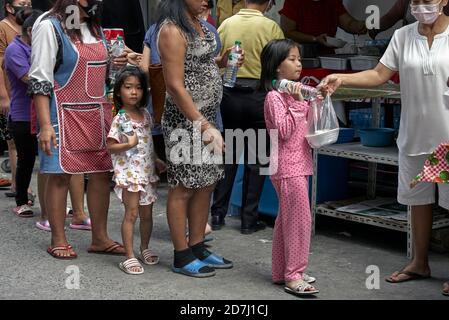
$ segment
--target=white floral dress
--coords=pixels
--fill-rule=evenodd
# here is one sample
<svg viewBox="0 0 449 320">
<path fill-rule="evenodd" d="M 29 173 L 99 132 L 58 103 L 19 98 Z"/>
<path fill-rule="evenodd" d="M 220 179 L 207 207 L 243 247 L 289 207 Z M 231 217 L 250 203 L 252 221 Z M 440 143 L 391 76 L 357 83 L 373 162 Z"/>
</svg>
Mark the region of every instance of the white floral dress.
<svg viewBox="0 0 449 320">
<path fill-rule="evenodd" d="M 144 109 L 143 114 L 145 119 L 141 122 L 132 121 L 133 127 L 138 139 L 138 144 L 136 147 L 138 152 L 132 155 L 128 155 L 124 152 L 117 154 L 111 154 L 112 158 L 114 170 L 114 180 L 116 184 L 114 190 L 120 200 L 122 200 L 122 192 L 124 188 L 130 192 L 140 192 L 140 205 L 150 205 L 157 199 L 156 190 L 156 184 L 159 179 L 155 170 L 155 156 L 152 136 L 151 131 L 153 125 L 150 114 Z M 113 120 L 108 136 L 120 143 L 124 143 L 128 140 L 121 131 L 117 115 Z"/>
</svg>

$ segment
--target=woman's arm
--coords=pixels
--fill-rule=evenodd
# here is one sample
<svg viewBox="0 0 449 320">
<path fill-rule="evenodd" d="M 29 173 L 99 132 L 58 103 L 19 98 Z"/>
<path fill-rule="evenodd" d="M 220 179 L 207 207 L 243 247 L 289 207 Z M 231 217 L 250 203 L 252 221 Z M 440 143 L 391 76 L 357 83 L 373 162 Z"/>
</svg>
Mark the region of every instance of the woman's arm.
<svg viewBox="0 0 449 320">
<path fill-rule="evenodd" d="M 201 125 L 201 133 L 203 133 L 203 141 L 207 144 L 211 143 L 216 155 L 222 153 L 224 149 L 223 139 L 219 131 L 206 120 L 196 107 L 190 95 L 187 91 L 184 84 L 184 68 L 186 49 L 186 41 L 178 28 L 171 24 L 167 24 L 161 29 L 158 42 L 159 50 L 167 92 L 173 99 L 175 103 L 188 120 L 193 121 L 199 121 Z"/>
<path fill-rule="evenodd" d="M 149 69 L 151 56 L 151 52 L 150 48 L 146 45 L 144 45 L 144 47 L 141 61 L 140 62 L 140 67 L 146 75 L 148 80 L 149 80 Z"/>
<path fill-rule="evenodd" d="M 283 15 L 281 15 L 281 27 L 286 37 L 291 39 L 299 43 L 318 43 L 322 45 L 327 45 L 326 40 L 326 35 L 324 34 L 316 36 L 307 34 L 301 32 L 296 30 L 296 22 L 290 19 Z"/>
<path fill-rule="evenodd" d="M 345 31 L 352 34 L 366 34 L 367 30 L 365 21 L 361 21 L 356 19 L 349 14 L 350 13 L 345 13 L 341 15 L 340 15 L 338 19 L 339 21 L 339 27 L 340 27 Z"/>
<path fill-rule="evenodd" d="M 195 106 L 191 96 L 187 91 L 184 84 L 184 66 L 186 50 L 186 41 L 178 29 L 178 28 L 173 25 L 169 24 L 164 26 L 160 32 L 159 41 L 159 50 L 163 67 L 163 72 L 166 85 L 166 89 L 182 113 L 192 122 L 203 117 Z"/>
<path fill-rule="evenodd" d="M 373 69 L 351 74 L 332 74 L 324 78 L 318 87 L 325 91 L 331 94 L 341 85 L 350 86 L 360 88 L 365 88 L 376 87 L 387 82 L 396 72 L 388 68 L 381 63 L 380 63 Z"/>
<path fill-rule="evenodd" d="M 43 95 L 34 95 L 34 102 L 37 114 L 39 121 L 40 130 L 39 135 L 39 143 L 41 148 L 47 155 L 51 155 L 51 147 L 57 148 L 57 144 L 56 135 L 54 129 L 51 124 L 50 111 L 50 100 L 49 96 Z"/>
</svg>

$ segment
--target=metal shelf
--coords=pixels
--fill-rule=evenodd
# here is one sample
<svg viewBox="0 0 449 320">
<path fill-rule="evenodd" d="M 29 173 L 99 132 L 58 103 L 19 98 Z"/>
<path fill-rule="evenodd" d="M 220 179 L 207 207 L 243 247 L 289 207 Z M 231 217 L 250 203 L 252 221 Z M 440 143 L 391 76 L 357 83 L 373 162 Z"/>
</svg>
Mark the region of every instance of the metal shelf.
<svg viewBox="0 0 449 320">
<path fill-rule="evenodd" d="M 408 232 L 408 225 L 407 221 L 402 221 L 380 217 L 374 217 L 338 211 L 327 207 L 324 205 L 317 205 L 316 209 L 316 213 L 319 214 L 336 218 L 375 226 L 397 231 Z M 447 218 L 442 218 L 433 222 L 433 229 L 437 229 L 442 228 L 449 226 L 449 217 Z"/>
<path fill-rule="evenodd" d="M 324 147 L 317 150 L 318 154 L 326 155 L 357 160 L 390 165 L 398 166 L 398 151 L 397 147 L 376 148 L 372 147 L 366 147 L 361 145 L 361 143 L 349 143 L 345 144 L 336 144 Z"/>
</svg>

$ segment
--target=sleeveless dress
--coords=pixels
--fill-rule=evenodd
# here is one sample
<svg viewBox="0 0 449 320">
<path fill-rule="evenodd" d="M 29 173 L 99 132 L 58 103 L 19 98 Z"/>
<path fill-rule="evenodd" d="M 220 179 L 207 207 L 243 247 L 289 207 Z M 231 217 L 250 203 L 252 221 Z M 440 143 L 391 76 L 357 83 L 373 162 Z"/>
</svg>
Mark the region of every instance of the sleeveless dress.
<svg viewBox="0 0 449 320">
<path fill-rule="evenodd" d="M 224 177 L 223 165 L 201 160 L 202 154 L 206 153 L 204 143 L 199 146 L 200 133 L 193 129 L 193 123 L 185 117 L 169 94 L 167 94 L 162 119 L 162 130 L 165 142 L 167 159 L 167 175 L 169 186 L 174 187 L 180 185 L 191 189 L 202 188 L 213 185 Z M 204 35 L 204 39 L 198 35 L 192 36 L 184 35 L 187 43 L 187 47 L 184 66 L 185 76 L 184 84 L 198 110 L 211 124 L 216 125 L 216 119 L 223 93 L 222 82 L 219 71 L 214 59 L 217 44 L 213 33 L 201 24 Z M 163 25 L 173 22 L 165 21 Z M 200 146 L 202 152 L 198 152 Z"/>
</svg>

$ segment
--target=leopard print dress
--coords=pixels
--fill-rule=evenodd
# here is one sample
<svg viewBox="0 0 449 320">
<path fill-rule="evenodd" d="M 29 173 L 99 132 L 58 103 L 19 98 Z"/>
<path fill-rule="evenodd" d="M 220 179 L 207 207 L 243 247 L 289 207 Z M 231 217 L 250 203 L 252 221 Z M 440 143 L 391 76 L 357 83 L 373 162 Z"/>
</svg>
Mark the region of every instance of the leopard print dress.
<svg viewBox="0 0 449 320">
<path fill-rule="evenodd" d="M 161 123 L 166 148 L 167 164 L 167 175 L 169 186 L 174 187 L 181 185 L 190 189 L 202 188 L 213 185 L 224 177 L 223 165 L 202 161 L 201 154 L 205 152 L 204 143 L 200 143 L 201 147 L 200 152 L 198 147 L 201 137 L 198 131 L 193 129 L 193 123 L 185 117 L 169 94 L 167 94 L 164 111 Z M 199 111 L 211 124 L 216 125 L 216 119 L 223 93 L 222 82 L 218 67 L 214 61 L 217 44 L 213 33 L 201 24 L 204 34 L 204 38 L 197 35 L 193 37 L 185 36 L 187 43 L 187 47 L 184 66 L 185 76 L 184 84 Z"/>
</svg>

